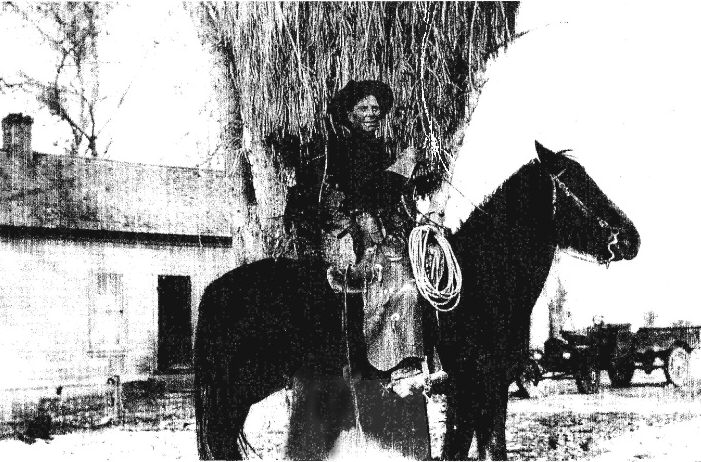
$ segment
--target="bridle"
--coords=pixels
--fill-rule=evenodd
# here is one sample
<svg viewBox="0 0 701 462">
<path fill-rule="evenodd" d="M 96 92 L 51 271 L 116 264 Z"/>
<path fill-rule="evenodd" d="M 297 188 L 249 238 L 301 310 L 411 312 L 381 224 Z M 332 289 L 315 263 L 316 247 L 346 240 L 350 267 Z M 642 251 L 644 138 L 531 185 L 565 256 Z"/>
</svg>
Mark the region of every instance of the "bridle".
<svg viewBox="0 0 701 462">
<path fill-rule="evenodd" d="M 553 217 L 556 213 L 557 209 L 557 192 L 559 188 L 567 197 L 571 198 L 577 207 L 585 216 L 594 218 L 600 227 L 600 228 L 609 232 L 609 236 L 607 245 L 607 249 L 609 253 L 609 257 L 602 261 L 597 259 L 597 263 L 603 263 L 608 267 L 615 257 L 612 247 L 618 243 L 618 237 L 620 229 L 612 226 L 604 219 L 597 215 L 573 192 L 569 188 L 560 178 L 566 170 L 566 168 L 556 174 L 549 173 L 553 186 L 553 197 L 552 201 L 553 207 Z M 590 260 L 582 257 L 576 257 L 585 260 Z"/>
</svg>

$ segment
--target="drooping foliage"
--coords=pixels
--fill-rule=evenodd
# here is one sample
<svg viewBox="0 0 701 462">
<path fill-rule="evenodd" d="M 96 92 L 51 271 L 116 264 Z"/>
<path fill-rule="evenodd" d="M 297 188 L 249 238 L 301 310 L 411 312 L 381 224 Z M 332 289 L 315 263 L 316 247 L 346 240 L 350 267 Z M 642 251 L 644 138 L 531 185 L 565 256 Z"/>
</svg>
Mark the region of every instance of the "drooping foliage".
<svg viewBox="0 0 701 462">
<path fill-rule="evenodd" d="M 241 121 L 232 125 L 242 133 L 245 126 L 255 140 L 294 140 L 302 144 L 326 132 L 324 116 L 329 99 L 350 80 L 379 79 L 389 84 L 395 92 L 395 109 L 388 115 L 383 131 L 402 145 L 414 145 L 429 153 L 434 162 L 450 160 L 450 140 L 457 128 L 468 119 L 479 92 L 481 71 L 487 58 L 507 44 L 513 35 L 518 3 L 502 2 L 229 2 L 217 4 L 201 3 L 196 10 L 199 18 L 210 32 L 209 40 L 226 59 L 235 98 L 239 98 Z"/>
</svg>

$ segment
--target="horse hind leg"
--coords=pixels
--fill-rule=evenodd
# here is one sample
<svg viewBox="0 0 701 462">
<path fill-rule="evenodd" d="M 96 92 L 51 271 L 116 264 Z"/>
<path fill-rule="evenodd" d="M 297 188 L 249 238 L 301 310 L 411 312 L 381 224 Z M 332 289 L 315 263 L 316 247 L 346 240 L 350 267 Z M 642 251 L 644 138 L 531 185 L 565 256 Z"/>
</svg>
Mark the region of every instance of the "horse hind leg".
<svg viewBox="0 0 701 462">
<path fill-rule="evenodd" d="M 289 432 L 285 449 L 285 458 L 292 460 L 320 460 L 328 458 L 343 429 L 353 426 L 352 411 L 352 399 L 347 385 L 341 377 L 305 378 L 297 376 L 294 380 Z"/>
</svg>

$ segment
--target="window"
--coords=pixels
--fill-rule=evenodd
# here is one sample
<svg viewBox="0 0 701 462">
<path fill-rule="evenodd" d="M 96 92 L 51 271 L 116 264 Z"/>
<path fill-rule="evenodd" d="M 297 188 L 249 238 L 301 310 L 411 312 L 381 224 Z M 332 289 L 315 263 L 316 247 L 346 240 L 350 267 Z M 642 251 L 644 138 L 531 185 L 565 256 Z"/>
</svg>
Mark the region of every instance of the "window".
<svg viewBox="0 0 701 462">
<path fill-rule="evenodd" d="M 121 343 L 125 340 L 124 301 L 122 275 L 114 273 L 98 273 L 96 282 L 97 286 L 90 313 L 89 332 L 89 346 L 92 351 L 109 350 L 116 350 L 121 348 Z"/>
</svg>

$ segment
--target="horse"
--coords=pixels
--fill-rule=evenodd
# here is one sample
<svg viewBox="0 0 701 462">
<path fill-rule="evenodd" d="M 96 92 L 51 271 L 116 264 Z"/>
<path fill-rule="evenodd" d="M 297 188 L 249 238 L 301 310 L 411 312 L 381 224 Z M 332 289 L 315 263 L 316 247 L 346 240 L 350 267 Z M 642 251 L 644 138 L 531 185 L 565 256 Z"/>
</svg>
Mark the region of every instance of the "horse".
<svg viewBox="0 0 701 462">
<path fill-rule="evenodd" d="M 563 152 L 553 152 L 536 142 L 537 157 L 523 165 L 480 205 L 456 231 L 448 236 L 463 274 L 461 301 L 453 311 L 437 313 L 437 348 L 442 366 L 449 378 L 446 387 L 447 415 L 443 457 L 455 460 L 466 459 L 475 435 L 480 458 L 506 459 L 505 426 L 509 383 L 517 376 L 524 357 L 533 306 L 544 285 L 558 247 L 567 248 L 604 264 L 636 257 L 640 243 L 639 233 L 623 212 L 607 198 L 578 162 Z M 350 359 L 347 339 L 358 340 L 359 314 L 344 310 L 342 300 L 327 286 L 324 267 L 312 261 L 281 258 L 262 260 L 236 268 L 211 283 L 205 290 L 199 308 L 194 357 L 197 447 L 201 459 L 240 459 L 247 442 L 242 430 L 250 406 L 290 384 L 291 377 L 303 370 L 303 377 L 325 377 L 339 385 L 316 393 L 317 453 L 300 455 L 304 458 L 327 458 L 342 429 L 350 425 L 346 416 L 353 404 L 343 372 Z M 364 352 L 356 347 L 355 359 Z"/>
<path fill-rule="evenodd" d="M 502 185 L 483 205 L 475 209 L 468 219 L 449 239 L 463 273 L 464 282 L 461 303 L 454 311 L 439 313 L 440 335 L 439 352 L 442 363 L 450 378 L 450 392 L 446 393 L 447 407 L 444 457 L 450 460 L 465 460 L 473 439 L 476 435 L 480 459 L 506 460 L 505 425 L 509 385 L 516 377 L 527 347 L 531 312 L 548 276 L 557 247 L 573 250 L 603 264 L 636 257 L 640 243 L 640 237 L 635 227 L 622 211 L 612 203 L 580 165 L 564 151 L 555 153 L 536 142 L 537 159 L 525 165 Z"/>
</svg>

